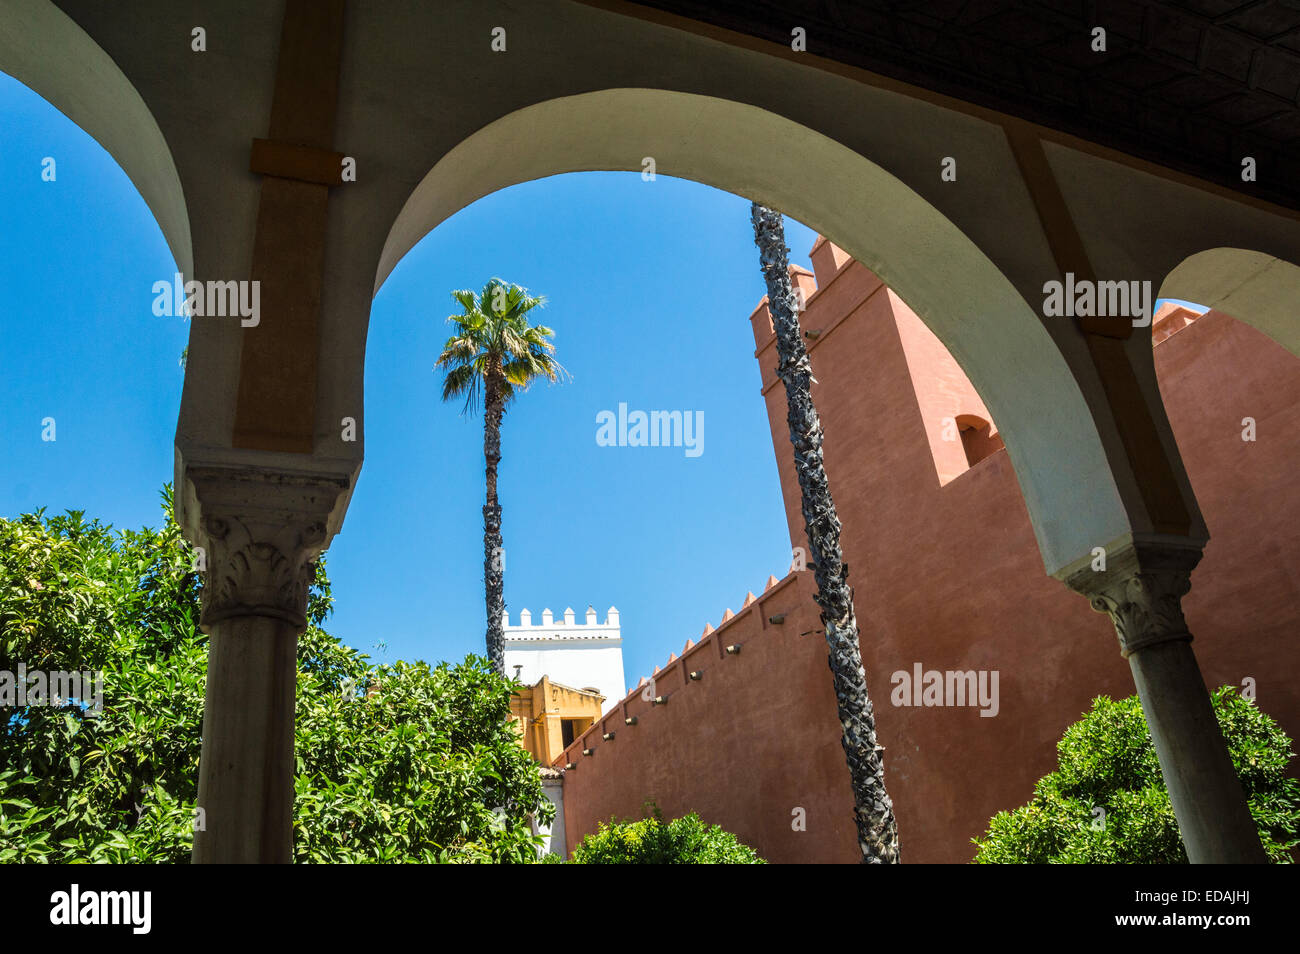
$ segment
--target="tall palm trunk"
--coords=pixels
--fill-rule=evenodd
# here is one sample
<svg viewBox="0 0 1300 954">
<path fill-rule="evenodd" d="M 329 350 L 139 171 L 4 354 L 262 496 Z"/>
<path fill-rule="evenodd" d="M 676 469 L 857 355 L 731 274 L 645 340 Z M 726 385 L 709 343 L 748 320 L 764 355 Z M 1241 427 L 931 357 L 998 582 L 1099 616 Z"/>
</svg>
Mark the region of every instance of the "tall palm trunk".
<svg viewBox="0 0 1300 954">
<path fill-rule="evenodd" d="M 821 609 L 842 732 L 842 741 L 854 791 L 855 817 L 863 863 L 898 863 L 899 855 L 897 827 L 884 779 L 883 763 L 860 654 L 853 598 L 840 546 L 840 527 L 823 463 L 823 432 L 811 393 L 812 373 L 795 309 L 781 214 L 754 202 L 751 215 L 766 284 L 779 358 L 777 374 L 785 386 L 790 434 L 801 495 L 801 504 L 818 588 L 815 599 Z"/>
<path fill-rule="evenodd" d="M 485 598 L 487 618 L 486 642 L 489 659 L 498 674 L 504 675 L 504 635 L 502 618 L 504 613 L 503 569 L 501 524 L 502 520 L 497 490 L 501 424 L 504 412 L 504 393 L 494 374 L 489 374 L 485 389 L 484 444 L 486 479 L 486 501 L 483 509 L 484 523 L 484 560 Z"/>
</svg>

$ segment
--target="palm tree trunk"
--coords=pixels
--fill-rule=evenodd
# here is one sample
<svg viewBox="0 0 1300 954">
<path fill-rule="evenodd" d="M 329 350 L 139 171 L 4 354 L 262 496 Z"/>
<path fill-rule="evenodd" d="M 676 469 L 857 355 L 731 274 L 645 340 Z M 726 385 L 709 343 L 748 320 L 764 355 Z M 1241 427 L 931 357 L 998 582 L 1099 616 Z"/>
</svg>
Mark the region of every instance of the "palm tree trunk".
<svg viewBox="0 0 1300 954">
<path fill-rule="evenodd" d="M 489 660 L 498 674 L 504 675 L 504 637 L 502 617 L 505 609 L 503 580 L 502 513 L 497 494 L 498 465 L 501 458 L 500 443 L 500 432 L 504 409 L 503 392 L 490 375 L 486 385 L 484 446 L 486 477 L 486 501 L 483 509 L 484 523 L 484 560 L 485 598 L 487 618 L 486 643 Z"/>
<path fill-rule="evenodd" d="M 817 585 L 816 597 L 826 636 L 844 748 L 854 791 L 855 817 L 863 863 L 898 863 L 899 857 L 897 827 L 884 779 L 883 763 L 861 659 L 852 589 L 847 585 L 848 572 L 840 547 L 840 527 L 823 462 L 823 432 L 811 393 L 812 373 L 795 309 L 781 213 L 753 203 L 752 220 L 768 294 L 779 359 L 777 374 L 785 386 L 790 434 L 801 495 L 801 503 Z"/>
</svg>

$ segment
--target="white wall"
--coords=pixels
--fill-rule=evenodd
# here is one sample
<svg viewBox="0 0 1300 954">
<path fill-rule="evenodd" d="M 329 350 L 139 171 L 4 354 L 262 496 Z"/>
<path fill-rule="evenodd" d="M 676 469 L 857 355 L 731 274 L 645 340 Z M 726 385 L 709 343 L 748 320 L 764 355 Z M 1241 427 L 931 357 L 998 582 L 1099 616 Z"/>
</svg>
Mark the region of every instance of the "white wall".
<svg viewBox="0 0 1300 954">
<path fill-rule="evenodd" d="M 556 806 L 556 816 L 550 827 L 534 821 L 533 826 L 534 833 L 543 835 L 545 839 L 538 855 L 555 854 L 562 859 L 567 858 L 564 816 L 562 779 L 543 778 L 542 783 L 543 794 Z"/>
<path fill-rule="evenodd" d="M 624 674 L 621 633 L 617 609 L 611 609 L 604 623 L 597 623 L 594 610 L 589 610 L 584 623 L 577 623 L 571 610 L 566 611 L 561 621 L 555 621 L 549 610 L 544 611 L 541 622 L 534 625 L 528 610 L 522 610 L 520 625 L 510 626 L 507 614 L 505 630 L 505 671 L 508 676 L 515 676 L 515 666 L 520 666 L 519 679 L 527 685 L 535 684 L 544 674 L 553 681 L 577 689 L 594 688 L 604 696 L 602 712 L 607 712 L 626 695 L 627 689 Z"/>
</svg>

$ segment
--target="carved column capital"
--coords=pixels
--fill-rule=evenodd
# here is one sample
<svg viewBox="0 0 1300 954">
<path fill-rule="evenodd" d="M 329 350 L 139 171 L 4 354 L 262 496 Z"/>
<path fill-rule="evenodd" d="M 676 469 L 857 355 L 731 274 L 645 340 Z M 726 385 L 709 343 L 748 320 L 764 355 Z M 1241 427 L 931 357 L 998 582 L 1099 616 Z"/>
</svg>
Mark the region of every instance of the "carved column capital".
<svg viewBox="0 0 1300 954">
<path fill-rule="evenodd" d="M 186 490 L 193 503 L 188 507 L 187 536 L 205 551 L 206 568 L 202 598 L 201 626 L 206 632 L 212 624 L 237 616 L 259 616 L 280 619 L 299 627 L 305 626 L 308 590 L 314 575 L 315 561 L 332 537 L 338 503 L 346 498 L 350 483 L 347 479 L 316 474 L 287 473 L 256 468 L 194 467 L 186 471 Z"/>
<path fill-rule="evenodd" d="M 1124 658 L 1146 647 L 1173 640 L 1191 641 L 1192 637 L 1183 618 L 1181 599 L 1191 588 L 1190 574 L 1202 556 L 1200 547 L 1179 543 L 1130 542 L 1106 552 L 1104 568 L 1093 570 L 1096 560 L 1070 574 L 1066 580 L 1068 586 L 1087 597 L 1095 611 L 1108 613 L 1115 627 Z"/>
</svg>

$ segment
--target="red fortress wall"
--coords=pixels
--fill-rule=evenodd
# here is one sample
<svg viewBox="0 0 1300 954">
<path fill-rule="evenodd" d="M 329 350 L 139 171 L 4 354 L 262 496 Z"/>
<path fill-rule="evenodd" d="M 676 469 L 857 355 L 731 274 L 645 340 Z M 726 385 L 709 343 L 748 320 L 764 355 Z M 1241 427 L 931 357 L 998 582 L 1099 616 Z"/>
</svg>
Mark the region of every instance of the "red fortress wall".
<svg viewBox="0 0 1300 954">
<path fill-rule="evenodd" d="M 807 863 L 856 860 L 851 794 L 839 733 L 826 648 L 815 603 L 811 571 L 790 574 L 684 652 L 654 675 L 653 696 L 648 685 L 639 687 L 568 749 L 557 765 L 575 764 L 564 776 L 565 825 L 570 849 L 601 820 L 642 818 L 646 800 L 654 801 L 667 820 L 695 810 L 708 822 L 721 824 L 770 860 Z M 664 705 L 653 704 L 654 694 L 667 699 Z M 727 654 L 726 646 L 739 646 L 739 653 Z M 800 808 L 805 821 L 795 824 Z"/>
<path fill-rule="evenodd" d="M 807 304 L 801 325 L 820 333 L 808 342 L 817 385 L 814 392 L 826 434 L 826 461 L 856 595 L 862 649 L 906 862 L 966 862 L 992 814 L 1027 802 L 1035 781 L 1055 767 L 1055 743 L 1097 695 L 1131 696 L 1134 685 L 1108 618 L 1091 610 L 1083 598 L 1046 576 L 1013 469 L 984 407 L 957 365 L 912 312 L 867 269 L 821 239 L 812 253 L 816 276 L 794 269 Z M 794 573 L 658 674 L 656 690 L 669 703 L 654 707 L 636 692 L 565 754 L 565 821 L 570 846 L 609 817 L 638 818 L 649 798 L 670 818 L 691 811 L 739 835 L 772 862 L 857 861 L 849 788 L 811 571 Z M 1300 362 L 1270 339 L 1225 315 L 1166 308 L 1153 329 L 1156 365 L 1171 424 L 1212 537 L 1183 606 L 1208 685 L 1256 683 L 1259 704 L 1295 739 L 1300 733 L 1297 639 L 1300 635 L 1300 503 L 1291 472 L 1300 458 Z M 982 717 L 977 706 L 894 706 L 892 673 L 923 669 L 998 672 L 997 716 Z M 751 317 L 793 547 L 806 546 L 769 314 L 764 301 Z M 1244 417 L 1256 419 L 1257 441 L 1242 441 Z M 722 652 L 727 643 L 743 646 L 738 656 Z"/>
</svg>

